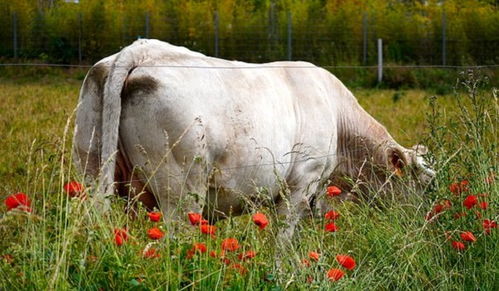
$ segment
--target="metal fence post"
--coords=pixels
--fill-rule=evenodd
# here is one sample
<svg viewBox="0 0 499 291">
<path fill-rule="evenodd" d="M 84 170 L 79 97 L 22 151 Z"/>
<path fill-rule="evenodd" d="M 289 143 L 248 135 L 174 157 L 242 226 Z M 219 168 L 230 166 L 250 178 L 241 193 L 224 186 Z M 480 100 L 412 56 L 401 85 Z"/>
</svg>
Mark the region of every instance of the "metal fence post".
<svg viewBox="0 0 499 291">
<path fill-rule="evenodd" d="M 127 44 L 127 40 L 125 31 L 126 29 L 127 22 L 126 15 L 123 15 L 123 20 L 121 30 L 122 36 L 121 34 L 122 40 L 122 41 L 121 45 L 124 46 Z"/>
<path fill-rule="evenodd" d="M 292 16 L 291 11 L 288 11 L 287 17 L 288 19 L 288 28 L 287 26 L 288 32 L 287 46 L 288 60 L 291 61 L 292 59 Z"/>
<path fill-rule="evenodd" d="M 16 12 L 13 12 L 12 18 L 13 28 L 12 26 L 13 32 L 13 46 L 14 58 L 17 58 L 18 56 L 18 51 L 17 32 L 17 16 Z"/>
<path fill-rule="evenodd" d="M 377 41 L 378 49 L 378 82 L 379 84 L 382 82 L 383 66 L 383 47 L 382 40 L 380 37 Z"/>
<path fill-rule="evenodd" d="M 269 39 L 268 45 L 269 49 L 268 51 L 269 55 L 266 57 L 271 58 L 273 58 L 273 52 L 275 45 L 275 14 L 274 16 L 275 10 L 275 4 L 274 0 L 272 0 L 269 7 L 269 21 L 268 25 L 269 25 L 268 29 Z"/>
<path fill-rule="evenodd" d="M 214 14 L 214 41 L 215 57 L 218 57 L 219 53 L 219 20 L 218 11 L 215 11 Z"/>
<path fill-rule="evenodd" d="M 367 58 L 368 40 L 368 20 L 367 13 L 364 13 L 363 18 L 363 64 L 366 65 L 367 65 Z"/>
<path fill-rule="evenodd" d="M 150 22 L 149 24 L 150 20 L 149 22 L 150 19 L 149 12 L 146 12 L 145 17 L 145 38 L 149 38 L 149 28 Z"/>
<path fill-rule="evenodd" d="M 442 16 L 442 65 L 445 66 L 446 64 L 446 14 L 444 9 Z"/>
</svg>

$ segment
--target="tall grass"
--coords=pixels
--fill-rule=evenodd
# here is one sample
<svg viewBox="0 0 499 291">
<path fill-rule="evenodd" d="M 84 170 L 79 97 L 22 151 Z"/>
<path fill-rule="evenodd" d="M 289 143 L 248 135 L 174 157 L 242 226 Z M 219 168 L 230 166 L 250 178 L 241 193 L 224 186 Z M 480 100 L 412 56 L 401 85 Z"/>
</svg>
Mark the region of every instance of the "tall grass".
<svg viewBox="0 0 499 291">
<path fill-rule="evenodd" d="M 323 218 L 309 218 L 301 223 L 290 248 L 279 247 L 274 235 L 282 222 L 272 218 L 269 228 L 260 231 L 247 216 L 232 218 L 217 223 L 218 231 L 216 237 L 205 236 L 194 226 L 186 226 L 183 231 L 172 235 L 169 225 L 149 221 L 143 208 L 139 207 L 137 217 L 132 218 L 124 213 L 126 201 L 113 197 L 111 212 L 100 216 L 91 206 L 92 199 L 69 198 L 61 187 L 68 180 L 81 178 L 72 169 L 70 156 L 71 118 L 79 82 L 60 79 L 54 81 L 17 83 L 5 80 L 0 81 L 1 117 L 0 124 L 4 145 L 0 150 L 1 198 L 18 191 L 26 192 L 33 201 L 33 213 L 0 209 L 0 289 L 12 290 L 21 289 L 91 289 L 127 289 L 144 290 L 167 289 L 194 289 L 269 290 L 317 288 L 322 289 L 382 290 L 389 289 L 432 289 L 445 290 L 466 289 L 499 290 L 499 230 L 494 228 L 488 236 L 483 231 L 482 220 L 486 218 L 498 221 L 499 181 L 489 183 L 484 180 L 498 171 L 497 142 L 498 112 L 497 91 L 480 90 L 482 79 L 466 72 L 452 95 L 426 98 L 424 92 L 414 91 L 401 92 L 364 90 L 357 92 L 362 104 L 389 128 L 398 140 L 427 143 L 438 174 L 430 190 L 402 201 L 386 198 L 374 204 L 330 201 L 330 206 L 342 215 L 336 222 L 340 229 L 334 233 L 325 232 Z M 325 277 L 328 269 L 339 266 L 335 259 L 336 254 L 349 254 L 357 260 L 357 267 L 338 282 L 331 282 Z M 233 262 L 228 265 L 209 255 L 210 250 L 221 254 L 220 242 L 227 237 L 238 238 L 242 249 L 225 255 Z M 486 211 L 476 207 L 469 210 L 463 207 L 462 201 L 467 195 L 487 193 L 479 199 L 490 202 Z M 467 243 L 464 252 L 451 248 L 451 241 L 459 239 L 461 231 L 472 231 L 478 239 L 475 243 Z M 188 259 L 186 254 L 194 242 L 206 242 L 209 252 Z M 469 191 L 456 196 L 449 191 L 449 183 L 469 180 Z M 115 245 L 113 229 L 129 228 L 130 239 L 121 246 Z M 427 220 L 425 216 L 443 199 L 449 199 L 453 206 Z M 164 240 L 151 241 L 145 231 L 153 226 L 161 227 L 167 234 Z M 240 252 L 250 249 L 258 252 L 255 258 L 241 263 L 237 257 Z M 310 250 L 321 253 L 318 263 L 311 259 L 309 268 L 302 262 Z M 146 247 L 156 247 L 161 258 L 144 258 L 143 252 Z M 234 267 L 234 262 L 242 264 L 247 271 L 244 275 Z M 455 219 L 454 214 L 465 211 L 466 217 Z M 272 217 L 273 209 L 263 208 L 263 212 Z M 402 112 L 391 112 L 396 108 L 403 108 Z M 87 188 L 87 193 L 91 195 L 93 189 Z M 478 220 L 476 212 L 483 217 Z"/>
</svg>

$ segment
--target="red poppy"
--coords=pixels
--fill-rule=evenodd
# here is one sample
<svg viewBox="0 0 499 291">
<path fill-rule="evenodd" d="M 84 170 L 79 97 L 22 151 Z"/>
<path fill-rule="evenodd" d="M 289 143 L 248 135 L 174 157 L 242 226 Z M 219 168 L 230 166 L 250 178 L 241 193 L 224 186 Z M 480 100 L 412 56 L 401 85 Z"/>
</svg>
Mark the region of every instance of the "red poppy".
<svg viewBox="0 0 499 291">
<path fill-rule="evenodd" d="M 441 213 L 444 208 L 444 206 L 440 204 L 438 204 L 434 206 L 433 211 L 436 214 Z"/>
<path fill-rule="evenodd" d="M 327 277 L 332 281 L 337 281 L 341 279 L 344 275 L 345 274 L 342 270 L 334 268 L 331 268 L 327 273 Z"/>
<path fill-rule="evenodd" d="M 457 195 L 461 194 L 461 193 L 469 190 L 468 186 L 469 184 L 470 183 L 466 180 L 463 180 L 459 183 L 453 183 L 449 185 L 449 189 L 453 194 Z"/>
<path fill-rule="evenodd" d="M 328 187 L 327 188 L 327 195 L 330 197 L 332 197 L 340 195 L 342 192 L 340 188 L 336 186 L 330 186 Z"/>
<path fill-rule="evenodd" d="M 341 215 L 337 212 L 333 210 L 332 210 L 330 211 L 329 211 L 324 215 L 325 219 L 331 220 L 335 220 L 339 218 L 340 216 Z"/>
<path fill-rule="evenodd" d="M 207 252 L 207 248 L 206 244 L 201 242 L 202 243 L 196 243 L 193 245 L 193 249 L 196 251 L 199 251 L 201 253 L 205 253 Z"/>
<path fill-rule="evenodd" d="M 315 261 L 319 261 L 320 255 L 319 253 L 312 251 L 310 251 L 308 255 L 310 259 L 311 259 Z"/>
<path fill-rule="evenodd" d="M 465 247 L 464 243 L 457 241 L 453 241 L 452 243 L 452 247 L 457 250 L 460 251 L 464 250 L 465 248 Z"/>
<path fill-rule="evenodd" d="M 478 202 L 477 197 L 474 195 L 468 195 L 463 202 L 463 205 L 468 209 L 470 209 L 475 206 Z"/>
<path fill-rule="evenodd" d="M 460 188 L 458 183 L 453 183 L 449 185 L 449 189 L 452 193 L 457 195 L 461 193 Z"/>
<path fill-rule="evenodd" d="M 75 181 L 70 181 L 63 186 L 64 191 L 71 197 L 78 197 L 83 194 L 84 189 L 83 185 Z"/>
<path fill-rule="evenodd" d="M 11 264 L 14 262 L 14 257 L 10 254 L 4 254 L 6 255 L 2 255 L 1 257 L 6 263 Z"/>
<path fill-rule="evenodd" d="M 226 265 L 230 265 L 231 262 L 230 259 L 226 258 L 227 257 L 222 257 L 221 259 L 222 263 Z"/>
<path fill-rule="evenodd" d="M 246 274 L 248 271 L 244 266 L 238 263 L 235 263 L 231 265 L 231 269 L 232 268 L 236 270 L 242 275 Z"/>
<path fill-rule="evenodd" d="M 222 241 L 221 246 L 222 250 L 225 251 L 234 251 L 238 249 L 240 247 L 237 239 L 233 238 L 226 238 L 226 239 Z"/>
<path fill-rule="evenodd" d="M 238 259 L 239 257 L 239 260 L 243 261 L 245 260 L 254 258 L 256 256 L 256 252 L 251 250 L 249 251 L 247 251 L 243 253 L 239 254 Z"/>
<path fill-rule="evenodd" d="M 336 232 L 338 229 L 338 227 L 332 222 L 325 225 L 325 230 L 328 232 Z"/>
<path fill-rule="evenodd" d="M 486 234 L 490 234 L 491 233 L 491 229 L 496 228 L 498 225 L 495 221 L 487 219 L 485 219 L 482 224 Z"/>
<path fill-rule="evenodd" d="M 252 218 L 254 223 L 261 229 L 263 229 L 267 226 L 269 222 L 265 214 L 261 213 L 255 213 Z"/>
<path fill-rule="evenodd" d="M 149 238 L 155 240 L 161 239 L 164 235 L 164 233 L 161 229 L 154 227 L 155 228 L 150 228 L 147 232 Z"/>
<path fill-rule="evenodd" d="M 464 232 L 460 234 L 461 238 L 465 241 L 471 242 L 475 242 L 477 240 L 475 236 L 474 236 L 472 232 L 467 231 L 465 232 Z"/>
<path fill-rule="evenodd" d="M 200 231 L 205 234 L 215 235 L 216 231 L 216 226 L 211 225 L 207 224 L 203 224 L 201 225 L 200 226 Z"/>
<path fill-rule="evenodd" d="M 156 258 L 160 257 L 160 255 L 155 248 L 150 248 L 148 249 L 143 252 L 143 256 L 146 258 Z"/>
<path fill-rule="evenodd" d="M 470 209 L 478 203 L 478 201 L 477 196 L 473 195 L 469 195 L 463 200 L 463 204 L 466 208 Z"/>
<path fill-rule="evenodd" d="M 497 228 L 496 227 L 498 226 L 497 222 L 493 221 L 494 220 L 485 219 L 482 224 L 485 229 Z"/>
<path fill-rule="evenodd" d="M 9 196 L 5 199 L 5 204 L 7 208 L 8 211 L 18 208 L 24 211 L 31 212 L 31 202 L 27 195 L 25 193 L 19 192 L 20 193 L 13 194 Z"/>
<path fill-rule="evenodd" d="M 311 267 L 309 266 L 311 265 L 309 260 L 307 259 L 302 259 L 302 264 L 307 267 Z"/>
<path fill-rule="evenodd" d="M 128 230 L 125 228 L 121 228 L 123 229 L 114 229 L 114 236 L 116 245 L 121 246 L 124 242 L 128 240 Z"/>
<path fill-rule="evenodd" d="M 195 243 L 192 248 L 187 251 L 186 257 L 189 259 L 190 259 L 197 253 L 195 252 L 205 253 L 207 252 L 207 248 L 205 244 L 203 243 Z"/>
<path fill-rule="evenodd" d="M 194 257 L 195 253 L 195 249 L 194 248 L 190 248 L 192 249 L 187 250 L 186 254 L 186 258 L 188 259 L 192 259 Z"/>
<path fill-rule="evenodd" d="M 443 210 L 448 209 L 450 209 L 452 206 L 452 202 L 450 200 L 446 199 L 442 201 L 441 204 L 443 206 Z"/>
<path fill-rule="evenodd" d="M 337 262 L 347 269 L 349 270 L 353 270 L 355 268 L 356 264 L 355 260 L 350 256 L 346 255 L 337 255 L 336 258 Z"/>
<path fill-rule="evenodd" d="M 478 206 L 482 209 L 485 210 L 488 208 L 488 202 L 484 201 L 480 202 Z"/>
<path fill-rule="evenodd" d="M 210 257 L 216 258 L 217 257 L 217 253 L 215 251 L 211 251 L 209 254 Z"/>
<path fill-rule="evenodd" d="M 189 220 L 192 225 L 199 225 L 203 219 L 202 215 L 198 213 L 189 212 L 188 215 Z"/>
<path fill-rule="evenodd" d="M 155 222 L 159 222 L 161 218 L 162 214 L 159 212 L 149 212 L 148 214 L 147 212 L 148 218 L 149 216 L 150 221 Z"/>
</svg>

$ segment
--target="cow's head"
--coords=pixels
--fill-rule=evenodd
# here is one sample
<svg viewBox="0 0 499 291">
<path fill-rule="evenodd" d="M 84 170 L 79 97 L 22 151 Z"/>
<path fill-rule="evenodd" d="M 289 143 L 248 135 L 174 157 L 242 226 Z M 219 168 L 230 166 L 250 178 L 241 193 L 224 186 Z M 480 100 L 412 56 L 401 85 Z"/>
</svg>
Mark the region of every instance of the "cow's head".
<svg viewBox="0 0 499 291">
<path fill-rule="evenodd" d="M 435 172 L 427 162 L 425 157 L 428 153 L 428 149 L 422 145 L 416 145 L 409 149 L 404 148 L 397 145 L 387 147 L 385 152 L 388 175 L 390 177 L 395 176 L 403 178 L 413 186 L 420 188 L 428 185 L 435 175 Z"/>
<path fill-rule="evenodd" d="M 427 186 L 435 175 L 434 170 L 430 167 L 426 161 L 425 156 L 428 152 L 427 148 L 421 145 L 417 145 L 410 148 L 405 148 L 393 142 L 378 144 L 369 144 L 364 141 L 356 143 L 356 147 L 350 148 L 349 154 L 344 154 L 340 157 L 338 166 L 336 170 L 331 176 L 332 184 L 336 184 L 350 193 L 360 194 L 363 196 L 372 196 L 373 193 L 393 193 L 397 194 L 412 193 L 420 193 L 423 188 Z"/>
</svg>

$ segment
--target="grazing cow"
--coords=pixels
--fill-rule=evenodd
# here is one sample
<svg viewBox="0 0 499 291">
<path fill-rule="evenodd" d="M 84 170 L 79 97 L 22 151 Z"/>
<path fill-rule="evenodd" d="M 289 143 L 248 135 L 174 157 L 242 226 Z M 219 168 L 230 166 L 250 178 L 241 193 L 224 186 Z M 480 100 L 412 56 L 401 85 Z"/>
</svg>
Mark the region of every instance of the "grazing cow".
<svg viewBox="0 0 499 291">
<path fill-rule="evenodd" d="M 327 183 L 343 175 L 375 183 L 380 187 L 394 174 L 410 173 L 419 180 L 428 180 L 433 173 L 424 166 L 421 154 L 414 149 L 406 149 L 395 142 L 386 129 L 360 107 L 352 93 L 328 71 L 304 62 L 277 62 L 260 65 L 214 58 L 160 41 L 142 39 L 95 64 L 88 73 L 81 89 L 74 138 L 75 163 L 80 171 L 92 181 L 99 181 L 99 195 L 105 196 L 116 191 L 123 195 L 133 196 L 150 208 L 158 204 L 166 219 L 184 219 L 186 213 L 210 210 L 210 217 L 241 214 L 249 200 L 258 203 L 265 200 L 276 203 L 278 213 L 286 218 L 289 227 L 280 232 L 283 237 L 291 238 L 295 224 L 310 208 L 310 204 Z"/>
</svg>

